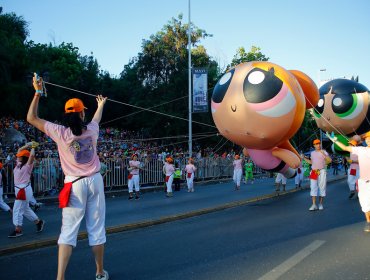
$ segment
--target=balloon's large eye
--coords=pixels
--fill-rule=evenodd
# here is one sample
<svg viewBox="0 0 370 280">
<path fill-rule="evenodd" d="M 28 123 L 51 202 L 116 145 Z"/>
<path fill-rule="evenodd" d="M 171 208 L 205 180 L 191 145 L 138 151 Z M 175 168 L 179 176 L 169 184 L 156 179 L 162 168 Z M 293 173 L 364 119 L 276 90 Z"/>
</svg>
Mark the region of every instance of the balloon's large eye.
<svg viewBox="0 0 370 280">
<path fill-rule="evenodd" d="M 212 97 L 212 101 L 216 103 L 221 103 L 227 91 L 232 79 L 235 69 L 232 69 L 221 77 L 221 78 L 216 85 L 213 92 Z"/>
<path fill-rule="evenodd" d="M 343 119 L 352 119 L 356 117 L 362 112 L 363 112 L 364 103 L 362 94 L 350 94 L 348 95 L 335 95 L 332 101 L 332 108 L 334 113 L 339 117 Z"/>
<path fill-rule="evenodd" d="M 244 81 L 243 86 L 244 97 L 251 109 L 254 110 L 261 115 L 268 117 L 279 117 L 289 113 L 295 108 L 296 104 L 294 96 L 287 85 L 284 84 L 282 80 L 275 76 L 273 67 L 267 71 L 259 68 L 255 68 L 249 72 Z"/>
<path fill-rule="evenodd" d="M 261 103 L 272 99 L 279 93 L 282 88 L 283 84 L 282 80 L 281 80 L 274 75 L 274 70 L 273 68 L 268 71 L 262 69 L 256 68 L 249 72 L 244 81 L 243 88 L 245 98 L 248 103 Z"/>
<path fill-rule="evenodd" d="M 313 111 L 314 115 L 316 118 L 320 118 L 322 113 L 323 113 L 324 109 L 325 101 L 323 96 L 322 98 L 320 98 L 317 105 L 314 109 Z"/>
</svg>

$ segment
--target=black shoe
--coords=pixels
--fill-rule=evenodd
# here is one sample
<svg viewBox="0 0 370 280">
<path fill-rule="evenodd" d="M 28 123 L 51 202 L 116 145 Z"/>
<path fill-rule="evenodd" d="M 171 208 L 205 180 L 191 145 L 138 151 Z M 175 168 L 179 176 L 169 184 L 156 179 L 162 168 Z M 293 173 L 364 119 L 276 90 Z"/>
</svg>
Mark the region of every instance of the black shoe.
<svg viewBox="0 0 370 280">
<path fill-rule="evenodd" d="M 351 191 L 349 197 L 349 199 L 352 199 L 354 197 L 355 193 L 354 191 Z"/>
<path fill-rule="evenodd" d="M 133 196 L 129 196 L 128 199 L 128 200 L 132 200 L 133 198 Z"/>
<path fill-rule="evenodd" d="M 136 195 L 135 198 L 135 200 L 139 200 L 140 199 L 139 195 Z"/>
<path fill-rule="evenodd" d="M 40 221 L 36 224 L 37 230 L 37 232 L 42 232 L 44 227 L 45 221 L 41 220 L 38 220 Z"/>
<path fill-rule="evenodd" d="M 8 237 L 11 238 L 15 238 L 19 237 L 23 235 L 22 231 L 17 231 L 15 230 L 9 234 Z"/>
</svg>

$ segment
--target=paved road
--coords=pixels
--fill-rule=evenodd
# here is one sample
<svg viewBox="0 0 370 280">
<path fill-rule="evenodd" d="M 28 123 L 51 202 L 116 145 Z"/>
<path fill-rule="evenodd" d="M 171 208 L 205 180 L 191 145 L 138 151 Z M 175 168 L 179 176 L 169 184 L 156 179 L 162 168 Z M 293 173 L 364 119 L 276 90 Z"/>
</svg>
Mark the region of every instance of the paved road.
<svg viewBox="0 0 370 280">
<path fill-rule="evenodd" d="M 225 210 L 155 226 L 109 235 L 106 250 L 106 267 L 109 271 L 112 279 L 213 279 L 217 280 L 230 279 L 316 279 L 369 279 L 370 271 L 368 253 L 370 242 L 370 236 L 362 231 L 364 218 L 357 200 L 348 200 L 348 188 L 344 180 L 330 184 L 328 188 L 328 197 L 323 211 L 308 212 L 310 193 L 306 190 Z M 54 279 L 56 271 L 57 249 L 56 246 L 0 257 L 3 279 Z M 68 270 L 67 279 L 94 279 L 94 265 L 90 250 L 86 241 L 81 241 L 74 252 Z"/>
<path fill-rule="evenodd" d="M 163 191 L 145 193 L 139 201 L 128 201 L 125 193 L 121 196 L 111 197 L 107 198 L 107 207 L 106 222 L 108 233 L 117 232 L 125 230 L 137 228 L 199 215 L 247 203 L 251 201 L 268 198 L 276 195 L 274 189 L 272 178 L 263 178 L 256 180 L 254 185 L 243 185 L 240 191 L 234 191 L 232 182 L 217 182 L 213 184 L 208 184 L 196 185 L 196 193 L 188 193 L 183 189 L 179 192 L 175 192 L 174 198 L 165 198 Z M 45 205 L 37 214 L 46 221 L 45 230 L 41 233 L 36 233 L 34 225 L 25 219 L 23 229 L 24 235 L 16 239 L 10 239 L 6 237 L 13 228 L 10 216 L 1 212 L 0 219 L 0 255 L 5 255 L 14 252 L 27 249 L 31 249 L 43 246 L 49 246 L 55 244 L 60 231 L 61 219 L 61 211 L 56 204 Z M 289 193 L 280 193 L 280 195 L 289 194 L 290 191 L 294 192 L 294 180 L 288 180 L 287 189 Z M 343 175 L 337 176 L 329 175 L 329 180 L 336 180 L 344 177 Z M 81 238 L 85 238 L 85 225 L 81 224 Z M 306 181 L 305 186 L 309 183 Z"/>
</svg>

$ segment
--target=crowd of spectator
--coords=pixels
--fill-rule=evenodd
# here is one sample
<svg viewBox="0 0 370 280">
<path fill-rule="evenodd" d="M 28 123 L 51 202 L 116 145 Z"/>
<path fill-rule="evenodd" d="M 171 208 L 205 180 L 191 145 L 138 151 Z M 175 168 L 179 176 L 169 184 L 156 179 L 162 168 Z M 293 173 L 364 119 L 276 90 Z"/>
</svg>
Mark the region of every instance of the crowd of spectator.
<svg viewBox="0 0 370 280">
<path fill-rule="evenodd" d="M 151 140 L 147 137 L 143 140 L 143 134 L 139 131 L 133 131 L 109 127 L 104 127 L 100 129 L 98 143 L 98 152 L 101 160 L 108 160 L 124 159 L 130 157 L 134 152 L 138 155 L 140 159 L 145 161 L 156 160 L 162 161 L 168 154 L 180 159 L 187 157 L 187 140 L 182 143 L 171 144 L 170 140 L 155 139 Z M 36 158 L 40 159 L 45 158 L 57 158 L 58 156 L 56 145 L 49 137 L 35 129 L 24 120 L 17 120 L 11 117 L 2 117 L 0 120 L 0 160 L 9 160 L 13 158 L 19 147 L 30 141 L 35 141 L 40 144 L 36 152 Z M 216 158 L 220 157 L 224 158 L 233 159 L 235 152 L 232 148 L 227 151 L 215 150 L 207 145 L 207 141 L 203 141 L 204 148 L 201 143 L 194 143 L 194 150 L 198 152 L 192 155 L 198 160 L 202 158 Z M 21 142 L 15 142 L 11 144 L 5 144 L 3 140 L 6 130 L 12 128 L 22 133 L 26 138 Z"/>
</svg>

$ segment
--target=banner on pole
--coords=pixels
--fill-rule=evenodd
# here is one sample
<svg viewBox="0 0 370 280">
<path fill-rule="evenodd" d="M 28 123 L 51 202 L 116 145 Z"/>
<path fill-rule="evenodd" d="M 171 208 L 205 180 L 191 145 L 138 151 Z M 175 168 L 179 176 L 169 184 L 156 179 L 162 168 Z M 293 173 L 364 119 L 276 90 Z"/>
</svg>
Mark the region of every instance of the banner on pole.
<svg viewBox="0 0 370 280">
<path fill-rule="evenodd" d="M 203 68 L 193 68 L 193 106 L 193 112 L 196 113 L 208 112 L 208 73 L 207 69 Z"/>
</svg>

